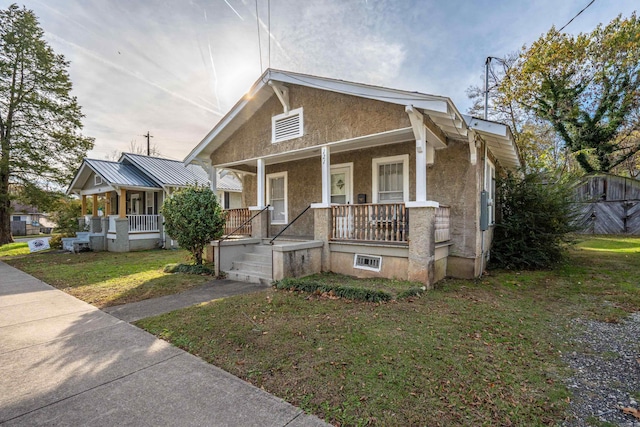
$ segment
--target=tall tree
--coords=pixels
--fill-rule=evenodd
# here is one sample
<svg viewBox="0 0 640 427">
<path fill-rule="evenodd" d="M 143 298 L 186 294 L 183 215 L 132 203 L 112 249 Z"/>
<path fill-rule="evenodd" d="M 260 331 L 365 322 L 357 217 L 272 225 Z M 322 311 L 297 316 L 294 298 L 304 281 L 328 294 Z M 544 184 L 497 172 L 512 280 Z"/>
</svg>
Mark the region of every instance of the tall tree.
<svg viewBox="0 0 640 427">
<path fill-rule="evenodd" d="M 618 17 L 606 26 L 600 25 L 590 33 L 573 36 L 562 33 L 553 28 L 528 48 L 523 48 L 519 58 L 508 70 L 500 85 L 500 91 L 507 100 L 516 102 L 526 110 L 550 125 L 575 156 L 579 164 L 586 172 L 601 171 L 608 172 L 635 155 L 640 149 L 640 143 L 629 145 L 630 139 L 625 136 L 640 128 L 640 22 L 634 12 L 629 18 Z"/>
<path fill-rule="evenodd" d="M 80 134 L 82 113 L 75 97 L 70 94 L 72 87 L 67 68 L 69 64 L 62 55 L 56 55 L 44 40 L 44 34 L 34 13 L 15 4 L 0 12 L 0 245 L 12 241 L 10 230 L 10 205 L 12 197 L 9 186 L 29 187 L 35 184 L 66 184 L 88 150 L 93 147 L 93 140 Z"/>
</svg>

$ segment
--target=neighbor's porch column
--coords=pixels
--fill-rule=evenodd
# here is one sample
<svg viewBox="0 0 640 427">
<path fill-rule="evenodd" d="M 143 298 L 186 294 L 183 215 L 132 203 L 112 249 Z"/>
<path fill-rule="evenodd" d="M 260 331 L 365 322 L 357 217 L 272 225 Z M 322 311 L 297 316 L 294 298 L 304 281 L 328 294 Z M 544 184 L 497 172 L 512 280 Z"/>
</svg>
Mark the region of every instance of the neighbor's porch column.
<svg viewBox="0 0 640 427">
<path fill-rule="evenodd" d="M 102 231 L 101 224 L 101 220 L 98 216 L 98 195 L 93 193 L 92 198 L 92 216 L 90 220 L 90 227 L 89 231 L 93 233 L 98 233 Z"/>
<path fill-rule="evenodd" d="M 108 217 L 111 213 L 111 192 L 109 191 L 107 191 L 104 196 L 105 198 L 105 216 Z"/>
<path fill-rule="evenodd" d="M 330 206 L 331 200 L 331 171 L 330 150 L 331 149 L 327 146 L 321 148 L 321 158 L 322 180 L 322 204 L 326 206 Z"/>
<path fill-rule="evenodd" d="M 260 158 L 257 161 L 257 175 L 256 179 L 257 181 L 256 206 L 250 207 L 249 208 L 253 216 L 258 211 L 264 209 L 266 205 L 265 200 L 266 176 L 264 159 Z M 252 237 L 257 238 L 267 238 L 268 236 L 269 217 L 271 208 L 255 216 L 252 221 Z"/>
<path fill-rule="evenodd" d="M 98 196 L 97 194 L 93 194 L 92 197 L 92 215 L 93 217 L 97 217 L 98 215 Z"/>
<path fill-rule="evenodd" d="M 314 203 L 311 205 L 314 211 L 314 240 L 318 240 L 323 242 L 323 246 L 321 250 L 321 271 L 331 271 L 331 263 L 329 242 L 331 235 L 332 228 L 331 201 L 331 172 L 330 151 L 329 147 L 321 147 L 322 195 L 322 199 L 321 203 Z"/>
<path fill-rule="evenodd" d="M 81 215 L 83 218 L 85 214 L 86 215 L 87 206 L 86 199 L 86 195 L 83 194 L 82 196 L 81 203 Z"/>
</svg>

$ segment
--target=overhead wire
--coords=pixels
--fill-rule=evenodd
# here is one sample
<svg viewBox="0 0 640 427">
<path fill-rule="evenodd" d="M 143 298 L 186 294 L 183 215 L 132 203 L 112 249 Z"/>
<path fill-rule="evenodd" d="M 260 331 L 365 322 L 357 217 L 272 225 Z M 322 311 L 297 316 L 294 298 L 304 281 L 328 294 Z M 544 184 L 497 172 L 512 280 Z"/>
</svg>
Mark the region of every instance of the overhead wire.
<svg viewBox="0 0 640 427">
<path fill-rule="evenodd" d="M 260 74 L 262 74 L 263 70 L 261 44 L 260 30 L 258 10 L 258 0 L 255 0 L 256 12 L 257 35 L 258 39 L 259 54 L 260 70 Z"/>
</svg>

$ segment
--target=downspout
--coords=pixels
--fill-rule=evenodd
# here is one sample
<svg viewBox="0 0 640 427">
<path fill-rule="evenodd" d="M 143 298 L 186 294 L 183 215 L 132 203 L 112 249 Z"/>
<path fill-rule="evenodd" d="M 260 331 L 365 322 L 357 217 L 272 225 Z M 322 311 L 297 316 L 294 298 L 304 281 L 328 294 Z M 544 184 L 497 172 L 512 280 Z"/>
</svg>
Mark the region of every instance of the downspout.
<svg viewBox="0 0 640 427">
<path fill-rule="evenodd" d="M 491 60 L 491 57 L 487 57 L 485 63 L 484 100 L 483 120 L 488 120 L 488 112 L 489 82 L 489 68 Z M 481 230 L 481 275 L 484 273 L 486 265 L 485 244 L 485 236 L 486 230 Z M 487 156 L 487 143 L 485 139 L 484 144 L 483 166 L 482 175 L 482 187 L 483 191 L 486 191 L 486 178 Z M 479 207 L 482 211 L 482 206 Z"/>
</svg>

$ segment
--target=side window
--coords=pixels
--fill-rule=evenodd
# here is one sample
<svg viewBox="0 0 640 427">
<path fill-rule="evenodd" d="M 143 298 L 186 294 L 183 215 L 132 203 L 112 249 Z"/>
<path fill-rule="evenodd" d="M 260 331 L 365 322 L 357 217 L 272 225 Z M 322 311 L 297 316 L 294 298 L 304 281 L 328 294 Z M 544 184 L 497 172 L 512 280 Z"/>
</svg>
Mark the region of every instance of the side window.
<svg viewBox="0 0 640 427">
<path fill-rule="evenodd" d="M 373 159 L 372 170 L 373 174 L 372 179 L 372 183 L 373 203 L 396 203 L 403 202 L 408 200 L 409 184 L 409 170 L 408 165 L 409 155 L 401 155 L 390 157 Z"/>
</svg>

